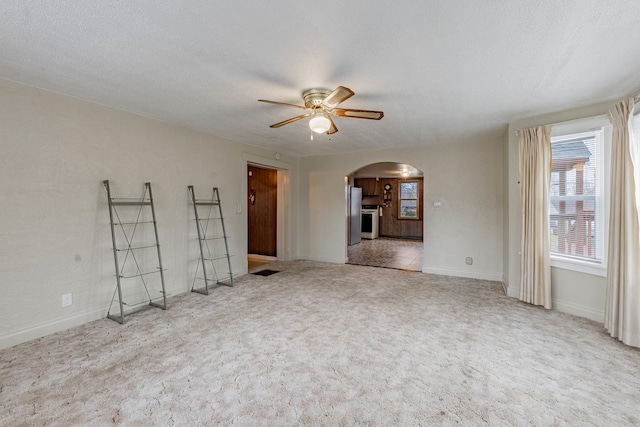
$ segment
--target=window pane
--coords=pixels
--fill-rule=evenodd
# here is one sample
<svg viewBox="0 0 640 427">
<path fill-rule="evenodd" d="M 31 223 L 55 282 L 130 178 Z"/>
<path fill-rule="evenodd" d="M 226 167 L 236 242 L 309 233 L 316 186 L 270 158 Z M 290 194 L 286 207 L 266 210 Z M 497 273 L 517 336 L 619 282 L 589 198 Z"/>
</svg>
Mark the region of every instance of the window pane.
<svg viewBox="0 0 640 427">
<path fill-rule="evenodd" d="M 400 200 L 400 218 L 418 218 L 417 200 Z"/>
<path fill-rule="evenodd" d="M 552 168 L 549 209 L 550 225 L 550 249 L 552 253 L 591 260 L 602 260 L 602 216 L 601 185 L 602 168 L 599 154 L 602 146 L 602 130 L 598 130 L 552 138 Z"/>
<path fill-rule="evenodd" d="M 404 182 L 400 184 L 400 192 L 401 190 L 400 199 L 418 199 L 418 182 Z"/>
</svg>

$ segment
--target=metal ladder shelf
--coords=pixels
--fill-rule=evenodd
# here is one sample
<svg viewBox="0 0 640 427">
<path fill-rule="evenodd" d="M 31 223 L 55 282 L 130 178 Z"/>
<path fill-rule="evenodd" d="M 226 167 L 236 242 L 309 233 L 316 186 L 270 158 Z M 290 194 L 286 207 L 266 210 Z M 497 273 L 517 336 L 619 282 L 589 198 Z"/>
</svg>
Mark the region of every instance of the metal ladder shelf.
<svg viewBox="0 0 640 427">
<path fill-rule="evenodd" d="M 165 290 L 164 273 L 162 262 L 153 197 L 150 182 L 145 183 L 143 193 L 140 198 L 112 198 L 109 181 L 104 179 L 103 184 L 107 194 L 113 251 L 116 276 L 116 285 L 109 308 L 107 318 L 124 324 L 128 315 L 148 307 L 142 304 L 167 310 L 167 294 Z M 137 251 L 156 247 L 158 266 L 154 268 L 147 267 L 143 270 L 142 255 L 135 256 Z M 144 224 L 153 224 L 155 242 L 134 242 L 139 226 Z M 160 279 L 161 289 L 149 289 L 151 278 L 158 273 Z M 136 278 L 139 282 L 137 288 L 132 285 L 123 288 L 123 280 Z M 133 263 L 133 272 L 123 273 L 130 259 Z M 146 218 L 143 208 L 150 208 L 151 219 Z M 113 305 L 117 300 L 117 313 L 112 313 Z M 121 264 L 119 258 L 119 253 L 125 255 Z M 120 240 L 116 239 L 116 234 L 121 235 Z M 121 219 L 121 214 L 127 217 Z M 115 233 L 118 229 L 122 233 Z M 137 207 L 134 212 L 130 210 Z"/>
<path fill-rule="evenodd" d="M 233 276 L 227 238 L 218 188 L 214 186 L 211 199 L 201 200 L 196 199 L 195 192 L 193 185 L 188 185 L 194 212 L 200 253 L 191 291 L 207 295 L 209 294 L 210 284 L 223 285 L 233 287 Z M 225 267 L 215 263 L 226 260 L 226 266 L 229 272 L 219 273 L 220 269 Z M 206 215 L 201 217 L 197 207 L 206 207 Z M 196 281 L 203 281 L 203 287 L 196 288 Z M 198 277 L 198 269 L 202 267 L 202 277 Z M 209 231 L 213 232 L 216 236 L 206 236 Z M 225 247 L 221 248 L 217 242 L 223 242 Z M 212 230 L 210 230 L 209 224 L 212 224 Z M 207 269 L 209 263 L 209 273 Z"/>
</svg>

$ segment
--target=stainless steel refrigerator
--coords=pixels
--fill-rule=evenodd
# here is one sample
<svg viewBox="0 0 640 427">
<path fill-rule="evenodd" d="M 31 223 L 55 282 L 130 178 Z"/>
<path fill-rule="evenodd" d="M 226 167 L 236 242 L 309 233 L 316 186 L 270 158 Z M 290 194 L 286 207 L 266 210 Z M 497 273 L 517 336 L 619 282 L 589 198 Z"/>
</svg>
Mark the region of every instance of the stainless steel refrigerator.
<svg viewBox="0 0 640 427">
<path fill-rule="evenodd" d="M 354 187 L 350 187 L 349 200 L 349 213 L 350 223 L 349 240 L 348 244 L 353 245 L 361 242 L 361 220 L 362 188 Z"/>
</svg>

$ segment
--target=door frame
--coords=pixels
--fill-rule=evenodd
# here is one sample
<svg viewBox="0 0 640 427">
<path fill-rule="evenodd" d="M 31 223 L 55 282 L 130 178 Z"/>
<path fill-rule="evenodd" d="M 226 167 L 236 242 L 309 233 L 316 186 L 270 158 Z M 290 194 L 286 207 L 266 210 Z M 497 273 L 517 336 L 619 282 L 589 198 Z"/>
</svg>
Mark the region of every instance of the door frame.
<svg viewBox="0 0 640 427">
<path fill-rule="evenodd" d="M 242 193 L 243 197 L 240 203 L 244 213 L 243 242 L 244 252 L 248 257 L 248 199 L 246 191 L 248 185 L 247 166 L 254 166 L 271 169 L 277 170 L 277 210 L 276 214 L 277 220 L 276 245 L 277 261 L 287 261 L 292 259 L 293 253 L 293 233 L 292 192 L 291 178 L 293 174 L 293 165 L 282 161 L 259 156 L 248 153 L 243 153 L 243 171 L 241 183 Z M 248 263 L 246 255 L 243 261 L 243 269 L 248 272 Z"/>
</svg>

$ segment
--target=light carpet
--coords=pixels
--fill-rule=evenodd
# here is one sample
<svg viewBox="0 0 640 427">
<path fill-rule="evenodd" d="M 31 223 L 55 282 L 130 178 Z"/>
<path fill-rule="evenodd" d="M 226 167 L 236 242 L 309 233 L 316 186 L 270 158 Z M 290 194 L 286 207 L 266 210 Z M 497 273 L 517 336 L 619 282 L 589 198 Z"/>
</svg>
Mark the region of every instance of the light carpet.
<svg viewBox="0 0 640 427">
<path fill-rule="evenodd" d="M 237 279 L 233 288 L 219 287 L 210 296 L 188 293 L 171 298 L 168 310 L 151 309 L 132 315 L 124 327 L 110 320 L 101 320 L 0 351 L 0 425 L 14 426 L 153 425 L 330 425 L 415 425 L 616 426 L 640 424 L 640 352 L 609 337 L 597 322 L 527 305 L 503 295 L 500 283 L 360 266 L 294 261 L 267 265 L 280 273 L 267 277 L 246 275 Z"/>
</svg>

